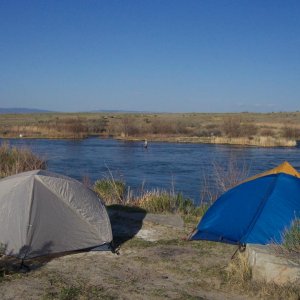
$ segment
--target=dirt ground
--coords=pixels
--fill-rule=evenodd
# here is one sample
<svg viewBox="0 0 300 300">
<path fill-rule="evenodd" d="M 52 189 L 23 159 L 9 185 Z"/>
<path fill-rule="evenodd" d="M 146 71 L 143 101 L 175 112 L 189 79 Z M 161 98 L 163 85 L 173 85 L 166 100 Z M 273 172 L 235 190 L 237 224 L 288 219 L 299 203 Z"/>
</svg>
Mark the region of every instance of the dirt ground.
<svg viewBox="0 0 300 300">
<path fill-rule="evenodd" d="M 66 255 L 56 255 L 51 258 L 35 260 L 28 263 L 32 271 L 26 273 L 12 272 L 4 276 L 0 282 L 0 299 L 103 299 L 256 299 L 260 298 L 281 299 L 280 295 L 275 297 L 266 293 L 262 296 L 261 291 L 253 287 L 237 285 L 232 285 L 226 278 L 225 270 L 236 248 L 232 246 L 209 242 L 190 242 L 183 239 L 190 229 L 186 227 L 178 216 L 170 217 L 149 217 L 142 213 L 136 214 L 132 217 L 127 213 L 111 212 L 114 237 L 119 248 L 119 255 L 106 251 L 79 252 Z M 296 293 L 289 299 L 297 299 Z"/>
</svg>

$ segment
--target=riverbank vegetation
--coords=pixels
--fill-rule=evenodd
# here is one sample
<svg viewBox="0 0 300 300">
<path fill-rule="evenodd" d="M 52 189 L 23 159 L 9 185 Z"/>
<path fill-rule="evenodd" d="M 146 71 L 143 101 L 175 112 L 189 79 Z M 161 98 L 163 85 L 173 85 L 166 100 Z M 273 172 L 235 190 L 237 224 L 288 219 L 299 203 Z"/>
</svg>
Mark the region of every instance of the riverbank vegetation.
<svg viewBox="0 0 300 300">
<path fill-rule="evenodd" d="M 159 213 L 167 214 L 174 213 L 179 214 L 187 220 L 197 223 L 203 215 L 212 204 L 220 195 L 236 185 L 248 177 L 249 173 L 249 166 L 244 163 L 239 165 L 234 159 L 231 159 L 223 166 L 217 163 L 213 163 L 211 171 L 214 174 L 210 180 L 204 176 L 202 180 L 198 199 L 191 199 L 176 191 L 173 184 L 169 190 L 159 188 L 148 190 L 143 189 L 143 185 L 135 190 L 128 186 L 125 181 L 117 176 L 113 175 L 109 168 L 106 176 L 97 180 L 92 187 L 102 201 L 107 205 L 123 205 L 123 206 L 140 208 L 150 213 Z"/>
<path fill-rule="evenodd" d="M 295 218 L 292 223 L 290 228 L 285 231 L 284 234 L 284 239 L 283 246 L 290 252 L 298 253 L 299 256 L 300 254 L 300 218 Z"/>
<path fill-rule="evenodd" d="M 147 113 L 56 113 L 0 115 L 0 137 L 5 138 L 29 137 L 34 138 L 69 138 L 73 139 L 84 138 L 88 136 L 110 137 L 128 140 L 139 140 L 146 139 L 156 141 L 207 143 L 248 145 L 253 146 L 295 146 L 300 137 L 300 111 L 291 113 L 268 113 L 264 114 L 254 113 L 230 113 L 226 114 L 190 113 L 163 114 Z"/>
<path fill-rule="evenodd" d="M 2 143 L 0 146 L 0 178 L 16 174 L 22 172 L 38 169 L 46 169 L 46 161 L 33 152 L 28 148 L 22 147 L 24 148 L 12 147 L 7 143 Z"/>
</svg>

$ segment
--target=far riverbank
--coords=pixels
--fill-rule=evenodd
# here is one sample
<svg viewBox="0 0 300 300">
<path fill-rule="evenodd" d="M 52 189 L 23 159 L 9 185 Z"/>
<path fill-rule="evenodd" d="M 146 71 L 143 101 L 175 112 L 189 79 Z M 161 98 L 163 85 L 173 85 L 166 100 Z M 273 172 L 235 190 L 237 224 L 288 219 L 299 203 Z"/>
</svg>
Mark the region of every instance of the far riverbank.
<svg viewBox="0 0 300 300">
<path fill-rule="evenodd" d="M 6 114 L 0 115 L 0 138 L 15 138 L 70 139 L 77 140 L 92 136 L 106 138 L 108 137 L 130 141 L 144 140 L 164 142 L 212 144 L 223 144 L 245 146 L 270 147 L 295 147 L 300 139 L 300 112 L 289 112 L 285 113 L 225 113 L 221 114 L 211 113 L 125 113 L 51 113 L 29 114 Z"/>
</svg>

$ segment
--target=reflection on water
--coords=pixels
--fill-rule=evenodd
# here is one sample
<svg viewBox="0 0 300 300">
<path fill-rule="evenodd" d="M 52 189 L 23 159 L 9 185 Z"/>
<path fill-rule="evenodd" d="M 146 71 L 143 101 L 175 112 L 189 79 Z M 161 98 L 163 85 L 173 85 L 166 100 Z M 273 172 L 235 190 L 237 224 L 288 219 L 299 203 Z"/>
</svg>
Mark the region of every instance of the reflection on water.
<svg viewBox="0 0 300 300">
<path fill-rule="evenodd" d="M 250 167 L 249 176 L 271 168 L 286 160 L 290 162 L 296 169 L 300 170 L 300 163 L 299 159 L 300 151 L 299 146 L 295 148 L 270 148 L 242 147 L 222 145 L 196 144 L 189 144 L 150 142 L 145 150 L 143 142 L 128 142 L 106 139 L 91 138 L 83 140 L 57 140 L 35 139 L 21 139 L 9 140 L 10 145 L 27 146 L 48 160 L 48 170 L 64 174 L 80 180 L 85 176 L 89 177 L 92 182 L 102 177 L 108 176 L 108 169 L 117 177 L 122 177 L 132 189 L 140 189 L 143 184 L 144 189 L 161 188 L 169 190 L 174 189 L 193 199 L 198 202 L 204 175 L 209 181 L 214 175 L 214 164 L 226 166 L 231 158 L 241 166 L 245 164 Z"/>
</svg>

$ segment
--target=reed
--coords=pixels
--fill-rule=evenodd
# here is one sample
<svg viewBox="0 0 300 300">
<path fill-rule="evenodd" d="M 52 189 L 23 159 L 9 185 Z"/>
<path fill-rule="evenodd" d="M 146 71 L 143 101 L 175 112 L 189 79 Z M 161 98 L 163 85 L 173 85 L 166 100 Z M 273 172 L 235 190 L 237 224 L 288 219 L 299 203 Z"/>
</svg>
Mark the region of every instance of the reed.
<svg viewBox="0 0 300 300">
<path fill-rule="evenodd" d="M 255 136 L 253 137 L 215 137 L 211 139 L 210 138 L 210 143 L 219 144 L 223 144 L 242 145 L 251 146 L 272 147 L 292 147 L 297 145 L 296 140 L 294 139 L 287 138 L 283 137 L 263 136 Z"/>
</svg>

